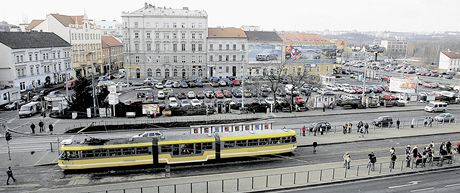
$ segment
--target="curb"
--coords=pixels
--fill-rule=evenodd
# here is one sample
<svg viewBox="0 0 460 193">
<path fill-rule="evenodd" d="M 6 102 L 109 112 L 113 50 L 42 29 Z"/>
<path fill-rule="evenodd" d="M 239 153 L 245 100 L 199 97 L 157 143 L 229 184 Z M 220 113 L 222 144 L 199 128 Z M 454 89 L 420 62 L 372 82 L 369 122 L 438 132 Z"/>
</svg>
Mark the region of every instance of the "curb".
<svg viewBox="0 0 460 193">
<path fill-rule="evenodd" d="M 318 146 L 325 146 L 330 145 L 345 144 L 349 143 L 362 142 L 377 141 L 391 139 L 400 139 L 416 137 L 421 137 L 432 136 L 441 135 L 456 134 L 460 133 L 460 131 L 455 131 L 457 132 L 450 132 L 440 133 L 428 134 L 416 135 L 410 136 L 392 137 L 387 137 L 383 138 L 359 140 L 355 141 L 338 142 L 326 143 L 322 144 L 318 144 Z M 312 145 L 299 145 L 296 147 L 311 147 L 314 145 L 310 144 Z"/>
<path fill-rule="evenodd" d="M 352 182 L 363 181 L 367 180 L 384 178 L 396 176 L 400 176 L 414 174 L 419 174 L 431 172 L 436 171 L 452 170 L 453 169 L 460 168 L 460 165 L 456 166 L 453 166 L 441 168 L 437 168 L 420 171 L 412 171 L 401 173 L 390 174 L 386 174 L 378 176 L 375 176 L 360 178 L 345 180 L 327 182 L 308 185 L 302 185 L 290 187 L 282 187 L 269 189 L 261 190 L 256 190 L 250 191 L 248 192 L 256 193 L 273 192 L 287 190 L 294 190 L 302 188 L 312 187 L 316 187 L 335 184 L 339 184 Z"/>
</svg>

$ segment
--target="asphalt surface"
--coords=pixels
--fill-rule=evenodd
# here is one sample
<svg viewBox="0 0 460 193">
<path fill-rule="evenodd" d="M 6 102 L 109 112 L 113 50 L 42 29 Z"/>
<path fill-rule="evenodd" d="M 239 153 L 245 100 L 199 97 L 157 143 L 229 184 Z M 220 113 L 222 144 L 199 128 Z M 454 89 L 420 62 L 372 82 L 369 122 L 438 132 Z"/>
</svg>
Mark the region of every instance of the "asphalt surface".
<svg viewBox="0 0 460 193">
<path fill-rule="evenodd" d="M 318 193 L 355 193 L 359 192 L 366 193 L 412 193 L 416 192 L 425 193 L 449 193 L 460 192 L 460 170 L 456 169 L 444 170 L 413 175 L 408 175 L 362 181 L 348 183 L 336 184 L 311 188 L 304 188 L 292 190 L 280 191 L 275 192 L 292 193 L 307 193 L 311 192 Z"/>
</svg>

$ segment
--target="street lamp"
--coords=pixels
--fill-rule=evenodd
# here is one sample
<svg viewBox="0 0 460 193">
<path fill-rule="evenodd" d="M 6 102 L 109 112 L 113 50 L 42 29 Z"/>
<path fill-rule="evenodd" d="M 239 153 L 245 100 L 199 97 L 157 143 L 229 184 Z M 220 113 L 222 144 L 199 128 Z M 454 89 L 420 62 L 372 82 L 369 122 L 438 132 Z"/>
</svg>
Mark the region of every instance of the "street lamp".
<svg viewBox="0 0 460 193">
<path fill-rule="evenodd" d="M 96 116 L 96 93 L 94 77 L 94 63 L 93 65 L 91 57 L 94 52 L 90 51 L 92 52 L 88 52 L 86 55 L 87 62 L 89 62 L 89 66 L 91 67 L 91 76 L 92 90 L 93 104 L 93 108 L 94 116 Z"/>
</svg>

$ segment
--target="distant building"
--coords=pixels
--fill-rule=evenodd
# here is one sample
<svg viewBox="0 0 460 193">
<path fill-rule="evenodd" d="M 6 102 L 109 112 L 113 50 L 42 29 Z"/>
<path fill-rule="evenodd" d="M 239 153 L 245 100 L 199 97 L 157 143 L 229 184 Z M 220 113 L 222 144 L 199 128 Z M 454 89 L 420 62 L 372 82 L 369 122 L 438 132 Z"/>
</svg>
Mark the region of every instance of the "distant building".
<svg viewBox="0 0 460 193">
<path fill-rule="evenodd" d="M 63 39 L 54 33 L 40 32 L 0 32 L 0 84 L 18 87 L 21 91 L 30 90 L 49 84 L 61 83 L 71 79 L 72 70 L 71 65 L 71 45 Z"/>
<path fill-rule="evenodd" d="M 335 43 L 327 39 L 322 38 L 320 35 L 300 32 L 279 32 L 278 34 L 283 41 L 283 54 L 284 74 L 295 74 L 300 75 L 303 71 L 313 75 L 330 75 L 332 74 L 337 62 L 336 55 L 337 51 L 337 47 Z"/>
<path fill-rule="evenodd" d="M 241 25 L 241 29 L 245 31 L 261 31 L 261 30 L 260 26 L 256 26 L 250 25 L 252 26 L 246 25 L 242 26 Z"/>
<path fill-rule="evenodd" d="M 206 76 L 206 44 L 208 33 L 208 17 L 206 11 L 200 10 L 190 10 L 186 7 L 179 9 L 174 9 L 163 7 L 158 7 L 145 3 L 144 7 L 134 12 L 122 12 L 124 55 L 126 64 L 130 78 L 144 78 L 149 77 L 173 79 L 180 79 Z"/>
<path fill-rule="evenodd" d="M 7 22 L 3 21 L 1 22 L 0 23 L 0 32 L 19 32 L 21 31 L 20 27 L 15 25 L 9 24 Z"/>
<path fill-rule="evenodd" d="M 282 51 L 283 45 L 283 41 L 276 32 L 266 31 L 245 31 L 246 35 L 248 39 L 248 63 L 247 68 L 249 72 L 249 76 L 265 76 L 275 74 L 276 71 L 278 71 L 282 63 L 283 57 Z"/>
<path fill-rule="evenodd" d="M 448 51 L 444 51 L 440 52 L 439 63 L 439 71 L 446 72 L 460 72 L 460 51 L 454 51 L 446 50 Z"/>
<path fill-rule="evenodd" d="M 72 62 L 76 77 L 77 76 L 81 76 L 86 77 L 92 73 L 101 74 L 105 74 L 102 62 L 102 52 L 101 39 L 102 31 L 98 29 L 92 20 L 88 19 L 86 15 L 72 16 L 57 14 L 48 14 L 45 20 L 32 20 L 27 30 L 34 31 L 53 32 L 72 45 Z"/>
<path fill-rule="evenodd" d="M 123 45 L 121 41 L 117 38 L 113 36 L 109 35 L 111 36 L 102 36 L 101 40 L 102 42 L 102 52 L 103 58 L 104 68 L 107 73 L 113 73 L 119 69 L 123 69 Z"/>
<path fill-rule="evenodd" d="M 382 40 L 380 44 L 381 46 L 385 48 L 385 50 L 384 54 L 389 57 L 396 58 L 404 58 L 406 55 L 407 48 L 408 42 L 405 40 L 396 39 L 394 40 Z"/>
<path fill-rule="evenodd" d="M 243 77 L 243 69 L 247 62 L 247 43 L 248 41 L 245 33 L 242 29 L 238 28 L 208 28 L 207 48 L 207 52 L 208 58 L 207 64 L 208 68 L 208 77 Z"/>
<path fill-rule="evenodd" d="M 122 24 L 116 20 L 110 20 L 112 21 L 106 20 L 101 20 L 95 22 L 97 29 L 98 27 L 101 31 L 102 29 L 102 35 L 111 35 L 116 37 L 117 38 L 122 39 L 123 36 L 122 31 Z"/>
</svg>

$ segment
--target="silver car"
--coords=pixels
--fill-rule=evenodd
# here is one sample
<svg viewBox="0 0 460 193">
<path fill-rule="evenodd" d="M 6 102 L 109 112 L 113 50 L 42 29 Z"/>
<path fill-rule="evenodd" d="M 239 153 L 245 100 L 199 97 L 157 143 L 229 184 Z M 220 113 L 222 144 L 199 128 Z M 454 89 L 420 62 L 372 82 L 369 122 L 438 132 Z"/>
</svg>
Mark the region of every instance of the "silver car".
<svg viewBox="0 0 460 193">
<path fill-rule="evenodd" d="M 438 116 L 434 117 L 434 121 L 435 120 L 439 122 L 453 122 L 455 120 L 455 116 L 453 114 L 449 113 L 444 113 L 440 114 Z"/>
</svg>

